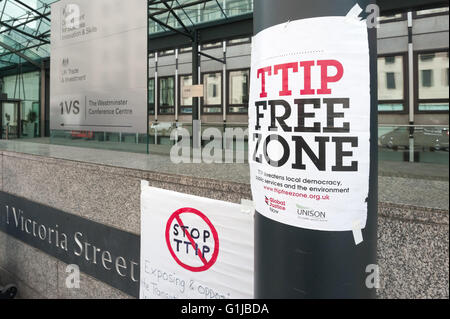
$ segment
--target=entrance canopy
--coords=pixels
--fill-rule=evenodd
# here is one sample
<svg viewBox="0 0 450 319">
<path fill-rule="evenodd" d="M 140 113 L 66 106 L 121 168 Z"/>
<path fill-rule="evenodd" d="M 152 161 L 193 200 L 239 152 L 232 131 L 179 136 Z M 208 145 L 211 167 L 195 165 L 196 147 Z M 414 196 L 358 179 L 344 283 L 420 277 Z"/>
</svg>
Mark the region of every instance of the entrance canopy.
<svg viewBox="0 0 450 319">
<path fill-rule="evenodd" d="M 57 0 L 0 0 L 0 69 L 26 62 L 39 66 L 42 59 L 50 56 L 50 5 Z"/>
<path fill-rule="evenodd" d="M 172 30 L 179 30 L 187 33 L 198 26 L 198 25 L 236 17 L 253 12 L 253 4 L 254 0 L 149 0 L 149 30 L 150 34 L 154 34 L 162 32 L 166 32 Z"/>
</svg>

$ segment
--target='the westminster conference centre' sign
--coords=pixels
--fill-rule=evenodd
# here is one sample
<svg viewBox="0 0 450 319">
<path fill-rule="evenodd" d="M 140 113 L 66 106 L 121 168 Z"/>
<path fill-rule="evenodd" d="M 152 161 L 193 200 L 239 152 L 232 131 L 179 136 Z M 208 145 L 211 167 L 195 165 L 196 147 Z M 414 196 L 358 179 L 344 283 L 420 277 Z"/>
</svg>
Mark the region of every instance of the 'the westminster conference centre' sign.
<svg viewBox="0 0 450 319">
<path fill-rule="evenodd" d="M 81 130 L 132 133 L 147 133 L 147 40 L 148 36 L 147 23 L 147 0 L 69 0 L 63 0 L 52 4 L 51 49 L 51 118 L 51 130 Z"/>
</svg>

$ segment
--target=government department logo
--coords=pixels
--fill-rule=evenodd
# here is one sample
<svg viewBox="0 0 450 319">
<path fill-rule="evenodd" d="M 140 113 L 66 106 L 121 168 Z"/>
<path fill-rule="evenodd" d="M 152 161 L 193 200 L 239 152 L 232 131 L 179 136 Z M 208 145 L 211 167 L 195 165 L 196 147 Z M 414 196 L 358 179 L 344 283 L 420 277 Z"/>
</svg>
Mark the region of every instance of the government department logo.
<svg viewBox="0 0 450 319">
<path fill-rule="evenodd" d="M 80 6 L 76 4 L 68 4 L 63 8 L 62 13 L 62 22 L 63 30 L 68 31 L 75 30 L 80 28 L 81 12 Z"/>
</svg>

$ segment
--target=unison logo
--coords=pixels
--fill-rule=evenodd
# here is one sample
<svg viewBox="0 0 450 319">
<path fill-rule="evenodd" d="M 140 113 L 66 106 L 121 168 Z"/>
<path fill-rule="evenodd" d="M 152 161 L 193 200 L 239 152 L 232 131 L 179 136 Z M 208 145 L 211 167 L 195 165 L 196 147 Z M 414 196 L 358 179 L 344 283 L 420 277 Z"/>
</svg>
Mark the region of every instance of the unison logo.
<svg viewBox="0 0 450 319">
<path fill-rule="evenodd" d="M 326 212 L 316 211 L 316 210 L 305 207 L 299 205 L 295 205 L 297 206 L 297 214 L 301 217 L 305 217 L 312 218 L 318 220 L 326 220 L 327 216 Z"/>
</svg>

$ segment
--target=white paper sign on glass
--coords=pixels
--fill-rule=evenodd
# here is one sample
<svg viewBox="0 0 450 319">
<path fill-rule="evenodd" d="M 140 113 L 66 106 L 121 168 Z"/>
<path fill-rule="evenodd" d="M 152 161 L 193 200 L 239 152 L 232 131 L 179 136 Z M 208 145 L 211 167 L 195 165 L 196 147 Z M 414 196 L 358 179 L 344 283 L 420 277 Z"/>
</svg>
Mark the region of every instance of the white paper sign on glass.
<svg viewBox="0 0 450 319">
<path fill-rule="evenodd" d="M 50 126 L 52 130 L 72 130 L 135 133 L 147 133 L 147 53 L 147 0 L 63 0 L 52 4 L 51 52 Z"/>
<path fill-rule="evenodd" d="M 367 217 L 367 202 L 369 187 L 370 141 L 370 88 L 368 32 L 365 21 L 360 21 L 355 17 L 321 17 L 294 21 L 274 26 L 260 32 L 253 38 L 250 104 L 249 108 L 251 185 L 256 211 L 273 220 L 300 228 L 327 231 L 346 231 L 365 228 Z"/>
<path fill-rule="evenodd" d="M 241 205 L 194 196 L 150 187 L 147 181 L 141 183 L 141 254 L 140 299 L 253 299 L 253 239 L 253 211 L 244 209 Z"/>
</svg>

